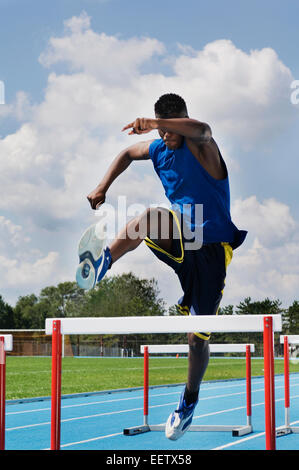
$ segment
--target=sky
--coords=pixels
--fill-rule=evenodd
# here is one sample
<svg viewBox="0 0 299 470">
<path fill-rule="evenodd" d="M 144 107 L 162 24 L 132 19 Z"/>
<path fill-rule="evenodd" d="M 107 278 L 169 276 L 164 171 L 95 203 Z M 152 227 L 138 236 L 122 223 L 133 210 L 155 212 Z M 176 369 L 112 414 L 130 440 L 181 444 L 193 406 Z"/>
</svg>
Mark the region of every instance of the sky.
<svg viewBox="0 0 299 470">
<path fill-rule="evenodd" d="M 0 0 L 0 83 L 5 92 L 0 107 L 0 295 L 13 306 L 20 296 L 39 293 L 42 288 L 75 279 L 78 240 L 86 228 L 98 220 L 86 197 L 98 184 L 116 155 L 124 148 L 138 141 L 140 136 L 129 136 L 121 132 L 122 127 L 137 117 L 154 117 L 153 106 L 161 94 L 169 92 L 179 93 L 186 100 L 190 117 L 209 123 L 228 167 L 230 181 L 232 218 L 238 228 L 248 230 L 248 236 L 244 244 L 236 250 L 228 270 L 222 305 L 236 305 L 247 296 L 254 300 L 279 299 L 285 308 L 298 298 L 299 276 L 298 130 L 299 116 L 299 82 L 298 44 L 299 38 L 297 21 L 299 8 L 295 1 L 255 0 L 249 2 L 213 0 L 207 3 L 200 0 L 142 2 L 117 0 Z M 168 203 L 150 161 L 133 163 L 113 184 L 107 193 L 106 208 L 118 227 L 143 208 Z M 131 272 L 142 278 L 155 278 L 167 306 L 173 305 L 182 294 L 178 279 L 168 266 L 158 261 L 143 243 L 138 249 L 122 257 L 113 267 L 111 274 Z M 154 131 L 148 138 L 158 138 Z"/>
</svg>

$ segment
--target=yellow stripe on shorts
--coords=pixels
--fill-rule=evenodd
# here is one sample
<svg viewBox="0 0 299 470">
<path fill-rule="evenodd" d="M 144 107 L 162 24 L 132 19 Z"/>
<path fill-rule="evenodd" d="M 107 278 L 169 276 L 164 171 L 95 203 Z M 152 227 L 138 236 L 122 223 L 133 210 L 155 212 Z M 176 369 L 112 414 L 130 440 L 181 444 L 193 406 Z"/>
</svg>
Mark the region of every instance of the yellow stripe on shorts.
<svg viewBox="0 0 299 470">
<path fill-rule="evenodd" d="M 179 232 L 180 238 L 181 255 L 180 257 L 176 257 L 169 253 L 154 242 L 148 237 L 145 237 L 144 242 L 145 240 L 146 245 L 153 249 L 157 250 L 166 255 L 173 260 L 179 263 L 182 263 L 184 259 L 184 250 L 182 236 L 180 224 L 177 216 L 175 212 L 171 210 L 168 211 L 172 213 L 172 214 L 175 220 Z"/>
<path fill-rule="evenodd" d="M 232 248 L 229 243 L 225 242 L 222 242 L 221 245 L 223 246 L 225 255 L 225 270 L 227 270 L 227 268 L 231 261 L 233 256 L 233 252 Z M 193 332 L 193 334 L 200 338 L 204 340 L 209 340 L 211 336 L 211 332 L 203 333 L 205 332 Z M 190 311 L 188 306 L 182 306 L 178 304 L 176 305 L 180 314 L 187 315 L 191 315 Z M 216 313 L 216 315 L 218 315 L 219 310 L 219 306 Z M 222 291 L 221 290 L 223 296 L 223 289 Z"/>
</svg>

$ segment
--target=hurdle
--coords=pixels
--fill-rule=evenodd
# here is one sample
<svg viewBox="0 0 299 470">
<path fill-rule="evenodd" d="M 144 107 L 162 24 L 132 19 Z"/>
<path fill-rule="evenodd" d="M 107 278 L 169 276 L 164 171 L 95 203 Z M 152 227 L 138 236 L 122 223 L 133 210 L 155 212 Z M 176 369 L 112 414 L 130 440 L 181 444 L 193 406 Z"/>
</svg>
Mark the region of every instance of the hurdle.
<svg viewBox="0 0 299 470">
<path fill-rule="evenodd" d="M 259 315 L 250 315 L 196 316 L 150 316 L 116 317 L 51 318 L 46 320 L 45 334 L 52 335 L 52 370 L 51 415 L 51 450 L 59 450 L 61 434 L 61 376 L 62 368 L 61 347 L 63 334 L 118 334 L 131 334 L 188 333 L 196 331 L 223 332 L 263 332 L 264 354 L 265 411 L 265 420 L 266 450 L 275 450 L 276 446 L 275 425 L 275 400 L 274 377 L 274 359 L 273 338 L 274 332 L 281 331 L 282 327 L 281 314 L 276 314 L 271 316 Z"/>
<path fill-rule="evenodd" d="M 289 366 L 289 345 L 295 344 L 299 344 L 299 335 L 280 335 L 280 343 L 284 345 L 284 395 L 285 401 L 284 399 L 285 407 L 285 425 L 276 430 L 276 436 L 279 437 L 289 434 L 294 433 L 299 433 L 299 427 L 291 426 L 290 423 L 290 389 Z"/>
<path fill-rule="evenodd" d="M 232 436 L 242 436 L 253 432 L 252 424 L 251 389 L 251 354 L 255 349 L 254 344 L 209 344 L 210 352 L 219 353 L 246 353 L 246 425 L 191 425 L 188 431 L 227 431 L 232 432 Z M 144 423 L 140 426 L 127 428 L 123 430 L 124 435 L 134 435 L 151 431 L 165 431 L 165 424 L 151 425 L 148 423 L 149 383 L 149 354 L 174 353 L 189 353 L 189 344 L 180 345 L 141 345 L 141 353 L 144 354 Z"/>
<path fill-rule="evenodd" d="M 0 338 L 0 450 L 5 450 L 5 407 L 6 385 L 6 351 L 12 351 L 13 347 L 13 339 L 12 335 L 1 335 Z"/>
</svg>

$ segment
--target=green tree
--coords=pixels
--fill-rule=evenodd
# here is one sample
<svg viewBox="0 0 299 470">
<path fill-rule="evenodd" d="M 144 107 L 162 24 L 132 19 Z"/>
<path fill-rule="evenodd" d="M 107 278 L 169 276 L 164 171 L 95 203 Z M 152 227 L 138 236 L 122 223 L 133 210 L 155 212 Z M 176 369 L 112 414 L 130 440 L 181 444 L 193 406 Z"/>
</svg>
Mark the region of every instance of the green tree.
<svg viewBox="0 0 299 470">
<path fill-rule="evenodd" d="M 284 325 L 283 332 L 286 334 L 299 334 L 299 303 L 298 301 L 294 301 L 292 305 L 288 307 L 289 308 L 285 310 L 284 319 Z"/>
<path fill-rule="evenodd" d="M 14 314 L 13 309 L 9 304 L 4 301 L 1 295 L 0 296 L 0 328 L 5 329 L 10 329 L 15 327 L 14 324 Z"/>
<path fill-rule="evenodd" d="M 75 282 L 67 282 L 58 284 L 58 286 L 50 286 L 43 288 L 38 297 L 34 294 L 19 297 L 14 310 L 14 327 L 20 329 L 41 329 L 45 328 L 45 322 L 46 318 L 73 316 L 81 316 L 81 310 L 84 306 L 85 294 L 83 290 L 79 288 Z"/>
<path fill-rule="evenodd" d="M 96 288 L 87 292 L 81 310 L 81 316 L 94 317 L 110 316 L 108 317 L 125 316 L 152 316 L 165 314 L 165 303 L 159 296 L 159 291 L 156 279 L 141 279 L 130 272 L 125 274 L 105 277 Z M 139 343 L 153 343 L 155 340 L 155 335 L 126 335 L 126 338 L 122 335 L 104 335 L 102 339 L 105 346 L 112 346 L 118 344 L 121 348 L 125 344 L 127 348 L 135 350 L 135 354 L 140 353 L 139 348 Z"/>
<path fill-rule="evenodd" d="M 266 315 L 271 315 L 283 313 L 283 309 L 281 307 L 281 302 L 279 299 L 275 300 L 271 300 L 267 298 L 261 301 L 252 301 L 250 297 L 247 297 L 241 302 L 239 304 L 236 308 L 236 313 L 244 315 L 246 314 L 255 315 L 253 314 Z"/>
<path fill-rule="evenodd" d="M 55 317 L 80 316 L 82 307 L 85 299 L 85 291 L 79 287 L 76 282 L 65 282 L 54 286 L 46 287 L 40 291 L 39 302 L 42 304 L 48 318 Z"/>
<path fill-rule="evenodd" d="M 161 315 L 165 314 L 165 302 L 159 296 L 159 291 L 156 279 L 140 279 L 130 272 L 130 273 L 108 277 L 103 279 L 98 287 L 88 292 L 86 297 L 85 312 L 86 316 L 132 316 Z"/>
<path fill-rule="evenodd" d="M 268 298 L 260 301 L 252 301 L 250 297 L 246 297 L 243 302 L 242 300 L 236 308 L 236 314 L 243 315 L 249 314 L 250 315 L 268 315 L 281 314 L 283 315 L 284 311 L 281 305 L 280 299 L 272 300 Z M 262 354 L 263 333 L 238 333 L 234 334 L 235 341 L 252 343 L 256 345 L 257 354 Z M 278 349 L 279 347 L 279 338 L 276 334 L 275 339 L 275 344 Z"/>
<path fill-rule="evenodd" d="M 232 339 L 229 333 L 212 333 L 211 338 L 211 343 L 227 343 L 231 342 L 236 341 L 235 337 Z M 218 315 L 233 315 L 234 313 L 234 309 L 233 305 L 228 305 L 223 307 L 219 307 Z"/>
<path fill-rule="evenodd" d="M 37 304 L 38 300 L 37 296 L 33 294 L 29 295 L 19 297 L 17 302 L 14 308 L 15 328 L 20 329 L 25 329 L 44 328 L 44 324 L 42 327 L 42 320 L 40 317 L 40 313 L 38 309 L 36 309 Z"/>
</svg>

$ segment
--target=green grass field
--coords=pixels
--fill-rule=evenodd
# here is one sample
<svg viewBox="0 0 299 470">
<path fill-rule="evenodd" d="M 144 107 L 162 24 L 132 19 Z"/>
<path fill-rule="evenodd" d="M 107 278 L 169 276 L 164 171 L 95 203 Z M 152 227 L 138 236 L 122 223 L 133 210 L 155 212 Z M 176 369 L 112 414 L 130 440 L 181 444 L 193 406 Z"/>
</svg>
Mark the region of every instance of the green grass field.
<svg viewBox="0 0 299 470">
<path fill-rule="evenodd" d="M 143 386 L 143 358 L 79 358 L 65 357 L 62 366 L 63 371 L 62 378 L 62 394 L 69 394 Z M 8 356 L 6 370 L 6 400 L 47 396 L 51 396 L 51 357 L 20 357 Z M 159 385 L 185 382 L 187 374 L 187 358 L 160 358 L 152 357 L 149 362 L 149 379 L 150 385 Z M 205 377 L 205 381 L 245 377 L 245 359 L 211 358 Z M 259 359 L 252 359 L 252 376 L 258 376 L 263 375 L 263 361 Z M 283 360 L 275 360 L 275 374 L 283 374 Z M 299 372 L 299 364 L 290 364 L 290 372 Z"/>
</svg>

